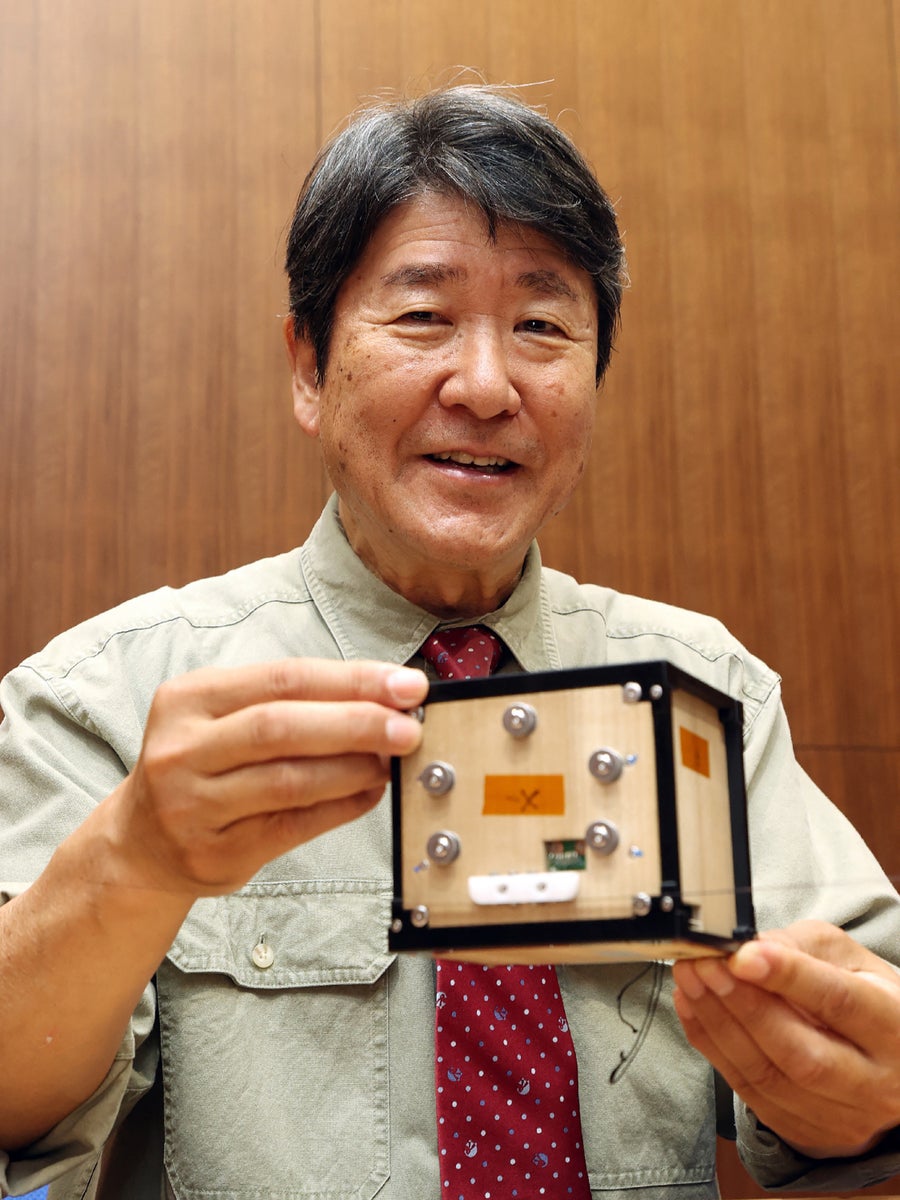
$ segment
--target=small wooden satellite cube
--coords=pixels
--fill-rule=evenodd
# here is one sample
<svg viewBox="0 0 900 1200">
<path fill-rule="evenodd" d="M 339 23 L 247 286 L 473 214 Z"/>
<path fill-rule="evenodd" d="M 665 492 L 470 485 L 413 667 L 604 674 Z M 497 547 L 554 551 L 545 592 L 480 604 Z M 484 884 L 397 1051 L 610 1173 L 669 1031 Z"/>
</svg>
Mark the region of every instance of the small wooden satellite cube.
<svg viewBox="0 0 900 1200">
<path fill-rule="evenodd" d="M 425 732 L 418 752 L 392 762 L 394 898 L 389 944 L 395 950 L 429 950 L 442 956 L 486 963 L 573 962 L 673 959 L 727 953 L 754 934 L 743 769 L 741 704 L 663 660 L 433 684 L 420 713 Z"/>
</svg>

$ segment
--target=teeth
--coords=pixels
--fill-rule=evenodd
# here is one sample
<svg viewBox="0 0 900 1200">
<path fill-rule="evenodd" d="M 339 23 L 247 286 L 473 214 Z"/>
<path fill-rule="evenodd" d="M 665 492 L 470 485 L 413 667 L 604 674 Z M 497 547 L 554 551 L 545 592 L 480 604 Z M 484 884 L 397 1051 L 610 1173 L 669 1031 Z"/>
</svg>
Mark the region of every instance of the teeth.
<svg viewBox="0 0 900 1200">
<path fill-rule="evenodd" d="M 452 461 L 461 465 L 474 465 L 479 467 L 504 466 L 510 461 L 504 458 L 492 456 L 477 457 L 464 452 L 446 452 L 433 455 L 433 457 L 441 461 Z"/>
</svg>

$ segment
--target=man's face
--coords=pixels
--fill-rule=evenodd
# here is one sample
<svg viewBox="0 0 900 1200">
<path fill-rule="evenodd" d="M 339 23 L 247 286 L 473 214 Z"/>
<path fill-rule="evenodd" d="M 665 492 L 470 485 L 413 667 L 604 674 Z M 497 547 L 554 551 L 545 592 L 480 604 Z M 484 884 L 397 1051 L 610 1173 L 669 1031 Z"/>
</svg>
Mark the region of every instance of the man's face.
<svg viewBox="0 0 900 1200">
<path fill-rule="evenodd" d="M 428 194 L 390 211 L 338 295 L 325 381 L 316 386 L 311 346 L 288 339 L 294 370 L 295 413 L 303 429 L 321 439 L 326 466 L 339 497 L 343 524 L 352 545 L 368 566 L 400 593 L 439 614 L 485 611 L 504 600 L 514 585 L 531 538 L 568 500 L 583 470 L 590 441 L 596 393 L 597 310 L 592 280 L 550 241 L 529 227 L 501 226 L 495 242 L 489 241 L 482 216 L 454 197 Z"/>
</svg>

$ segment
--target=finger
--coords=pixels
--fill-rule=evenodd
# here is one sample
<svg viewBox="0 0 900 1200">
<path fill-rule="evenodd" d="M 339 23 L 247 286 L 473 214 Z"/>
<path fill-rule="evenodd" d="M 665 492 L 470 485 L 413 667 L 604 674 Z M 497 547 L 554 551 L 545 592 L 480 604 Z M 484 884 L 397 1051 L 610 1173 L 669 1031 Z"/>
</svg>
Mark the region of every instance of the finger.
<svg viewBox="0 0 900 1200">
<path fill-rule="evenodd" d="M 209 725 L 205 740 L 206 770 L 224 772 L 239 764 L 267 761 L 275 758 L 322 757 L 347 753 L 368 753 L 387 756 L 408 753 L 421 742 L 422 724 L 412 716 L 369 702 L 299 702 L 281 701 L 242 709 Z"/>
<path fill-rule="evenodd" d="M 843 929 L 823 921 L 809 919 L 796 922 L 786 927 L 759 933 L 759 940 L 769 943 L 776 943 L 805 952 L 815 958 L 849 969 L 861 969 L 874 957 L 871 952 L 848 935 Z"/>
<path fill-rule="evenodd" d="M 389 778 L 389 767 L 376 755 L 346 754 L 338 757 L 291 759 L 239 768 L 208 781 L 206 786 L 219 818 L 219 827 L 224 828 L 249 817 L 302 809 L 376 790 L 380 797 Z"/>
<path fill-rule="evenodd" d="M 716 1012 L 717 998 L 709 995 L 699 1004 L 677 989 L 674 994 L 675 1004 L 689 1041 L 704 1054 L 762 1121 L 799 1149 L 814 1155 L 825 1153 L 830 1157 L 852 1156 L 865 1150 L 878 1135 L 879 1128 L 892 1128 L 896 1121 L 891 1117 L 880 1126 L 872 1104 L 873 1094 L 883 1091 L 883 1080 L 874 1083 L 860 1058 L 852 1074 L 842 1075 L 837 1093 L 821 1094 L 796 1083 L 783 1069 L 785 1064 L 778 1060 L 754 1059 L 752 1047 L 746 1047 L 747 1058 L 723 1031 L 728 1018 L 724 1004 Z"/>
<path fill-rule="evenodd" d="M 839 1097 L 859 1069 L 859 1052 L 853 1045 L 808 1020 L 804 1014 L 781 997 L 736 980 L 723 961 L 711 960 L 694 965 L 693 976 L 685 976 L 680 980 L 712 1041 L 732 1062 L 741 1066 L 750 1081 L 759 1086 L 785 1079 L 796 1087 Z"/>
<path fill-rule="evenodd" d="M 809 1015 L 812 1020 L 833 1031 L 868 1053 L 874 1054 L 885 1045 L 885 1039 L 894 1040 L 900 1020 L 900 982 L 876 976 L 863 969 L 879 961 L 847 937 L 848 946 L 841 951 L 845 961 L 854 963 L 854 967 L 837 966 L 775 939 L 766 938 L 756 942 L 748 943 L 731 957 L 728 969 L 735 978 L 782 997 Z"/>
<path fill-rule="evenodd" d="M 423 672 L 387 663 L 364 660 L 344 661 L 293 658 L 237 668 L 204 668 L 166 682 L 157 690 L 156 708 L 185 707 L 216 718 L 252 705 L 281 700 L 359 700 L 372 702 L 403 710 L 415 707 L 423 701 L 428 688 L 427 679 Z"/>
<path fill-rule="evenodd" d="M 767 944 L 778 943 L 786 947 L 802 951 L 814 958 L 854 972 L 876 975 L 889 984 L 900 987 L 900 978 L 890 965 L 856 940 L 843 929 L 827 922 L 809 919 L 796 922 L 785 928 L 768 931 L 759 934 L 759 941 Z"/>
<path fill-rule="evenodd" d="M 222 895 L 237 890 L 266 863 L 304 843 L 362 816 L 377 805 L 383 794 L 383 785 L 305 807 L 273 812 L 256 813 L 215 832 L 211 837 L 197 839 L 174 860 L 165 862 L 165 879 L 172 890 L 181 891 L 187 880 L 191 890 L 203 895 Z M 157 880 L 153 886 L 167 886 Z"/>
<path fill-rule="evenodd" d="M 764 1122 L 795 1141 L 811 1144 L 821 1136 L 823 1123 L 828 1123 L 837 1132 L 852 1128 L 859 1119 L 860 1106 L 851 1099 L 850 1079 L 854 1077 L 856 1064 L 839 1063 L 836 1075 L 826 1067 L 821 1047 L 804 1056 L 794 1042 L 802 1024 L 802 1017 L 787 1006 L 768 998 L 771 1005 L 782 1008 L 786 1023 L 785 1038 L 780 1047 L 791 1046 L 791 1054 L 782 1053 L 771 1056 L 760 1046 L 754 1035 L 735 1018 L 725 1001 L 710 991 L 700 988 L 696 997 L 677 987 L 672 998 L 689 1042 L 711 1062 L 733 1088 Z"/>
<path fill-rule="evenodd" d="M 183 768 L 211 777 L 251 764 L 297 758 L 320 757 L 358 753 L 387 757 L 409 753 L 422 741 L 422 723 L 408 714 L 370 702 L 276 701 L 244 707 L 217 720 L 182 722 L 172 731 L 157 735 L 145 747 L 144 764 L 151 773 Z"/>
<path fill-rule="evenodd" d="M 262 863 L 268 861 L 366 814 L 378 804 L 383 794 L 383 786 L 377 787 L 357 793 L 299 808 L 267 813 L 235 824 L 226 833 L 227 840 L 236 840 L 241 853 Z"/>
</svg>

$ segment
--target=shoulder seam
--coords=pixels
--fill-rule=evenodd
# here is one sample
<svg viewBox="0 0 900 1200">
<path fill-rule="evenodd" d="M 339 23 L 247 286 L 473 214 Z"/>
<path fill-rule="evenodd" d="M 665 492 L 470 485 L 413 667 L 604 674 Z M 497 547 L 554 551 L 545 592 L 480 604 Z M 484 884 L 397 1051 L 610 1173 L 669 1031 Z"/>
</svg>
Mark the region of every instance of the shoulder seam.
<svg viewBox="0 0 900 1200">
<path fill-rule="evenodd" d="M 225 629 L 239 624 L 261 609 L 273 604 L 301 605 L 312 603 L 312 597 L 308 595 L 300 597 L 274 597 L 252 601 L 249 606 L 226 619 L 215 620 L 194 618 L 185 612 L 175 612 L 168 616 L 155 618 L 146 622 L 114 629 L 106 634 L 93 648 L 75 658 L 59 670 L 41 669 L 39 654 L 30 656 L 21 666 L 30 670 L 49 684 L 51 680 L 64 680 L 73 671 L 83 664 L 101 655 L 113 641 L 131 634 L 147 632 L 178 621 L 183 621 L 195 629 Z"/>
</svg>

